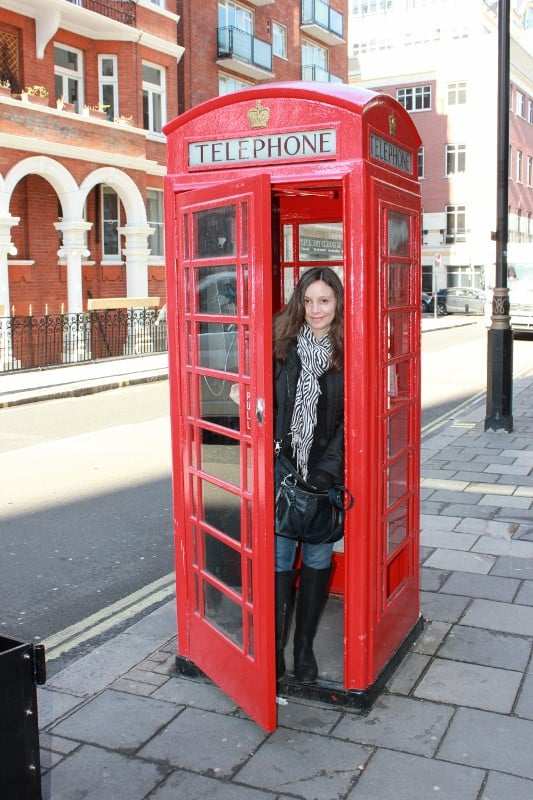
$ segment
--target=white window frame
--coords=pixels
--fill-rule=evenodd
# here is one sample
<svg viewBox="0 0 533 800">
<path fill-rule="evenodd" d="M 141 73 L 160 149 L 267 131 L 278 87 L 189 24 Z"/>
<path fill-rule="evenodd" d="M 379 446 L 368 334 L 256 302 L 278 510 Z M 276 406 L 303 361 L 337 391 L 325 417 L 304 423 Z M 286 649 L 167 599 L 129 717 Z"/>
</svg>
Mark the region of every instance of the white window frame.
<svg viewBox="0 0 533 800">
<path fill-rule="evenodd" d="M 464 173 L 466 170 L 466 144 L 447 144 L 445 148 L 445 175 L 448 177 Z"/>
<path fill-rule="evenodd" d="M 417 113 L 431 110 L 432 106 L 432 88 L 430 84 L 411 87 L 403 87 L 397 90 L 397 100 L 409 113 Z"/>
<path fill-rule="evenodd" d="M 146 203 L 146 209 L 148 226 L 155 230 L 150 236 L 151 258 L 164 258 L 164 222 L 163 199 L 163 192 L 161 189 L 147 188 Z M 155 219 L 152 212 L 156 210 Z"/>
<path fill-rule="evenodd" d="M 516 115 L 525 118 L 525 97 L 523 93 L 516 89 L 515 94 L 515 111 Z"/>
<path fill-rule="evenodd" d="M 417 165 L 418 175 L 418 179 L 425 179 L 425 153 L 424 148 L 422 145 L 418 150 Z"/>
<path fill-rule="evenodd" d="M 103 261 L 114 261 L 121 260 L 121 247 L 120 234 L 118 230 L 120 226 L 120 198 L 116 191 L 109 185 L 103 184 L 101 190 L 101 248 Z M 116 231 L 116 248 L 108 252 L 106 248 L 106 226 L 114 227 Z M 106 198 L 110 198 L 110 205 L 114 205 L 114 215 L 106 217 Z M 114 197 L 114 204 L 111 202 Z"/>
<path fill-rule="evenodd" d="M 108 105 L 106 112 L 109 121 L 119 117 L 118 65 L 118 59 L 117 55 L 111 54 L 98 54 L 99 102 L 103 105 Z M 104 60 L 113 61 L 113 73 L 111 76 L 103 74 L 103 64 Z M 106 87 L 111 87 L 112 91 L 113 101 L 108 103 L 109 97 L 107 96 Z"/>
<path fill-rule="evenodd" d="M 467 85 L 466 81 L 456 81 L 448 84 L 448 105 L 464 105 L 467 101 Z"/>
<path fill-rule="evenodd" d="M 461 204 L 451 204 L 445 206 L 446 220 L 446 229 L 447 243 L 466 242 L 466 206 Z M 459 218 L 463 219 L 464 224 L 461 228 L 458 224 Z M 453 236 L 453 242 L 448 242 L 448 237 Z M 454 220 L 452 227 L 448 224 L 450 220 Z"/>
<path fill-rule="evenodd" d="M 54 45 L 54 77 L 56 85 L 56 99 L 63 97 L 64 101 L 74 103 L 76 113 L 81 113 L 84 102 L 84 70 L 83 51 L 61 43 L 57 41 Z M 55 64 L 55 52 L 59 50 L 76 55 L 77 63 L 76 70 Z M 76 97 L 70 90 L 69 82 L 76 85 Z M 58 94 L 57 83 L 60 79 L 62 86 L 61 93 Z"/>
<path fill-rule="evenodd" d="M 254 33 L 254 15 L 251 10 L 240 5 L 232 0 L 219 0 L 218 7 L 218 26 L 221 28 L 228 27 L 232 27 L 253 35 Z"/>
<path fill-rule="evenodd" d="M 533 100 L 528 100 L 528 122 L 533 125 Z"/>
<path fill-rule="evenodd" d="M 526 184 L 528 188 L 533 188 L 533 156 L 528 156 L 527 163 Z"/>
<path fill-rule="evenodd" d="M 160 76 L 160 84 L 153 83 L 143 78 L 142 82 L 143 102 L 143 128 L 154 134 L 162 134 L 162 128 L 166 123 L 166 71 L 163 66 L 146 61 L 142 61 L 142 70 L 146 67 L 157 71 Z M 160 106 L 160 126 L 157 125 L 156 116 L 154 106 L 157 97 L 159 98 Z M 147 126 L 145 123 L 145 113 L 146 109 L 148 115 Z"/>
<path fill-rule="evenodd" d="M 220 72 L 218 78 L 218 92 L 219 96 L 226 95 L 238 90 L 248 88 L 254 84 L 239 79 L 232 75 Z"/>
<path fill-rule="evenodd" d="M 288 56 L 287 41 L 287 28 L 286 26 L 274 21 L 272 24 L 272 49 L 273 55 L 287 60 Z"/>
<path fill-rule="evenodd" d="M 517 149 L 516 156 L 516 171 L 515 178 L 516 182 L 521 183 L 523 182 L 523 152 Z"/>
</svg>

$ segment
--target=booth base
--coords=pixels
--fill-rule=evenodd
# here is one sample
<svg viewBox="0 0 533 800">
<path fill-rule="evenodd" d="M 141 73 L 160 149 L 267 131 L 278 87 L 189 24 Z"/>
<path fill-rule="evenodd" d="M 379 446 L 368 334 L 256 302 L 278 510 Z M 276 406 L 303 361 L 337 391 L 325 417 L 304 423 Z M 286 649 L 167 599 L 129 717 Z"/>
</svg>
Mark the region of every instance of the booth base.
<svg viewBox="0 0 533 800">
<path fill-rule="evenodd" d="M 319 678 L 315 683 L 304 684 L 296 681 L 292 675 L 292 631 L 286 651 L 287 676 L 279 682 L 277 691 L 278 695 L 300 698 L 348 708 L 362 712 L 370 709 L 376 699 L 381 693 L 411 646 L 423 630 L 425 620 L 420 616 L 414 626 L 372 684 L 364 689 L 344 689 L 344 671 L 343 598 L 330 595 L 320 622 L 314 644 L 314 650 L 319 667 Z M 183 656 L 176 655 L 176 670 L 180 676 L 211 682 L 209 678 L 189 659 Z"/>
</svg>

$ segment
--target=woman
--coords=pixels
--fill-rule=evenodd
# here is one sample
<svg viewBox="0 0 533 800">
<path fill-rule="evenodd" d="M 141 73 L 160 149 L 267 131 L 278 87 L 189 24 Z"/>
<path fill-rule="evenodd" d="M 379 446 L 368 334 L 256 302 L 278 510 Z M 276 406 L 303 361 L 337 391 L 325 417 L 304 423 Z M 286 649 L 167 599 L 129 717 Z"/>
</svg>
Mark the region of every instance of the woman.
<svg viewBox="0 0 533 800">
<path fill-rule="evenodd" d="M 315 267 L 308 270 L 302 275 L 289 302 L 274 318 L 274 361 L 276 417 L 281 413 L 283 424 L 282 452 L 294 465 L 305 479 L 318 489 L 326 489 L 335 483 L 343 483 L 344 471 L 343 300 L 343 289 L 340 279 L 330 268 Z M 313 651 L 313 643 L 319 619 L 325 603 L 330 575 L 333 544 L 313 544 L 301 542 L 302 563 L 296 612 L 296 623 L 294 639 L 294 672 L 297 680 L 306 683 L 316 681 L 318 668 Z M 278 680 L 285 675 L 284 651 L 290 630 L 293 602 L 293 589 L 297 573 L 294 567 L 297 544 L 295 540 L 275 535 L 276 622 L 276 666 Z"/>
</svg>

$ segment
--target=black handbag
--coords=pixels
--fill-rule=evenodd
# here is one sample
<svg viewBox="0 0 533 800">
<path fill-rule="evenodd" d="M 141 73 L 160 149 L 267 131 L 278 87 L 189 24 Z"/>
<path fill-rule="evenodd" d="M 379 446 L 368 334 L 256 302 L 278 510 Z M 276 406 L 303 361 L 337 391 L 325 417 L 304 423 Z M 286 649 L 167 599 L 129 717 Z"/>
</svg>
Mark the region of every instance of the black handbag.
<svg viewBox="0 0 533 800">
<path fill-rule="evenodd" d="M 286 457 L 281 454 L 283 427 L 283 414 L 278 412 L 276 430 L 274 475 L 275 491 L 275 533 L 284 537 L 316 544 L 332 543 L 341 539 L 344 533 L 345 512 L 353 507 L 354 501 L 353 497 L 345 486 L 335 485 L 326 490 L 318 490 L 305 481 Z"/>
</svg>

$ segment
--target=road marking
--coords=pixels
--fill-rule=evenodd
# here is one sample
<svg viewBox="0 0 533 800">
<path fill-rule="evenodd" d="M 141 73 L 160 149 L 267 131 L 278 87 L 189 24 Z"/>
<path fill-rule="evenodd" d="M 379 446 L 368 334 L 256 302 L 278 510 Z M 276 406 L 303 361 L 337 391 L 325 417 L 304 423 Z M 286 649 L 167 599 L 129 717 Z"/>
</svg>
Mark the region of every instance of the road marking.
<svg viewBox="0 0 533 800">
<path fill-rule="evenodd" d="M 109 630 L 125 620 L 174 595 L 175 591 L 175 578 L 174 573 L 170 573 L 139 590 L 53 635 L 44 640 L 47 661 L 51 661 L 70 651 L 75 647 Z"/>
</svg>

